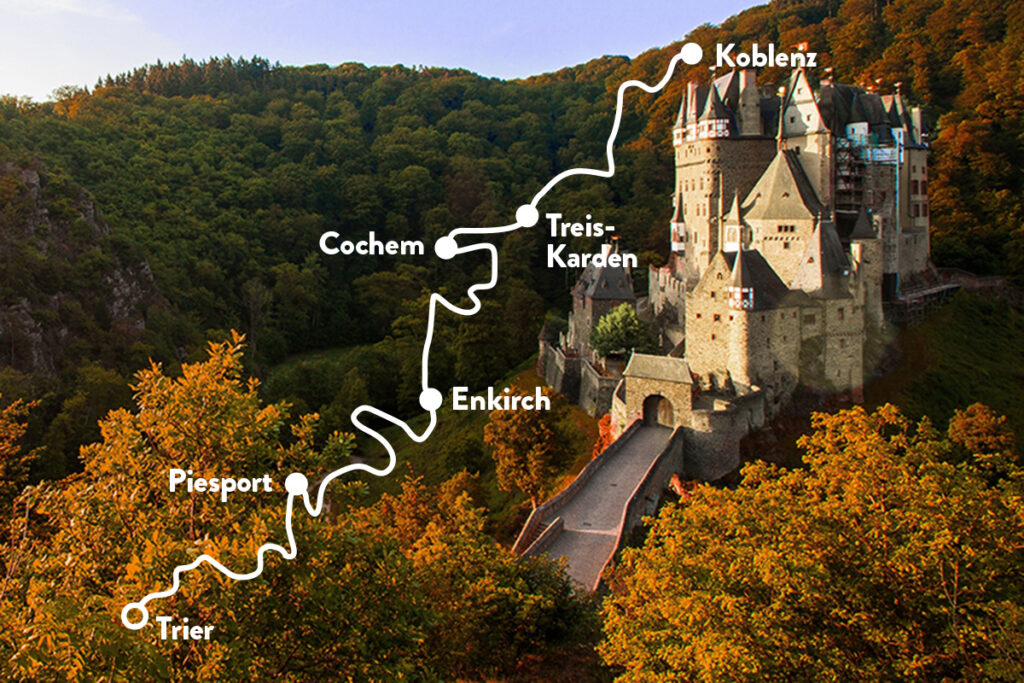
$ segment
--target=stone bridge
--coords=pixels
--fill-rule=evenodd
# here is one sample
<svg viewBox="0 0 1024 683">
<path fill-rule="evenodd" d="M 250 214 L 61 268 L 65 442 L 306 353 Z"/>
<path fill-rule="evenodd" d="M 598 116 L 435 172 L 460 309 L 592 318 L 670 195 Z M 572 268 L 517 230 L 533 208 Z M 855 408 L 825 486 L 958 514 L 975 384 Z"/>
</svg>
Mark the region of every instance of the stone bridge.
<svg viewBox="0 0 1024 683">
<path fill-rule="evenodd" d="M 635 421 L 623 434 L 588 465 L 566 489 L 533 511 L 513 549 L 524 556 L 546 553 L 553 558 L 566 557 L 570 576 L 588 592 L 596 591 L 603 570 L 628 537 L 629 533 L 644 515 L 653 513 L 661 494 L 674 472 L 681 472 L 683 464 L 682 429 L 674 429 L 650 419 Z"/>
</svg>

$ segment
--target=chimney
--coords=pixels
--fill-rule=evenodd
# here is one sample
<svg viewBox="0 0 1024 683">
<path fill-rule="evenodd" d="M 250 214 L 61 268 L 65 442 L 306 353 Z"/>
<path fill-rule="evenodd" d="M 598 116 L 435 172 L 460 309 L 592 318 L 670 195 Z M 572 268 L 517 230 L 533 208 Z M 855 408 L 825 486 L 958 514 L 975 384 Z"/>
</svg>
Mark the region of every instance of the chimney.
<svg viewBox="0 0 1024 683">
<path fill-rule="evenodd" d="M 761 95 L 756 83 L 756 71 L 752 69 L 741 69 L 739 73 L 738 130 L 740 136 L 762 135 L 763 130 L 760 107 Z"/>
<path fill-rule="evenodd" d="M 694 122 L 697 120 L 699 113 L 698 108 L 699 104 L 697 95 L 698 85 L 696 81 L 689 81 L 687 87 L 687 122 Z"/>
<path fill-rule="evenodd" d="M 923 126 L 922 128 L 922 113 L 920 107 L 914 106 L 910 112 L 910 117 L 913 128 L 911 134 L 914 140 L 920 142 L 922 139 Z"/>
</svg>

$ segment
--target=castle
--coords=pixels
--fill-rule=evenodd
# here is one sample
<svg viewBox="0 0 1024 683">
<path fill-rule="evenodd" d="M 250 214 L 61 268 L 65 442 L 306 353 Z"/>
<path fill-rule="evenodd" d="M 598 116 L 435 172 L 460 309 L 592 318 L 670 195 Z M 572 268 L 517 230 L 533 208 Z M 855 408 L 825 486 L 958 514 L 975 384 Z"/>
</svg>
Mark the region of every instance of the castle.
<svg viewBox="0 0 1024 683">
<path fill-rule="evenodd" d="M 587 268 L 576 283 L 568 329 L 559 336 L 547 328 L 541 334 L 539 369 L 550 384 L 594 414 L 610 413 L 617 433 L 636 420 L 685 429 L 688 456 L 697 477 L 714 480 L 739 465 L 739 440 L 784 409 L 798 386 L 859 400 L 865 379 L 865 342 L 884 325 L 887 313 L 917 296 L 937 292 L 930 263 L 927 175 L 928 138 L 918 108 L 908 108 L 900 93 L 884 96 L 824 79 L 815 93 L 804 70 L 798 68 L 777 92 L 762 92 L 754 70 L 743 69 L 717 78 L 708 87 L 689 82 L 672 131 L 676 165 L 668 265 L 649 269 L 647 298 L 634 293 L 631 275 L 621 268 Z M 623 302 L 634 306 L 658 334 L 662 354 L 632 353 L 624 366 L 599 357 L 589 347 L 590 333 L 603 315 Z"/>
</svg>

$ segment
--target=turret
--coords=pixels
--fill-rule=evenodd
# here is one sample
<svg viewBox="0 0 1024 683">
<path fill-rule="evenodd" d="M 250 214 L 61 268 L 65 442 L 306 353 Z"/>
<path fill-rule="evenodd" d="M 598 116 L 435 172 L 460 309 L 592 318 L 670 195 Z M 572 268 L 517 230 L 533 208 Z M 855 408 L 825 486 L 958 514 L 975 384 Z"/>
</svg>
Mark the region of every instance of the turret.
<svg viewBox="0 0 1024 683">
<path fill-rule="evenodd" d="M 728 289 L 729 307 L 734 310 L 753 310 L 755 303 L 755 291 L 752 276 L 747 274 L 743 266 L 744 258 L 744 253 L 742 249 L 737 251 L 730 283 Z"/>
<path fill-rule="evenodd" d="M 704 109 L 698 120 L 697 132 L 698 138 L 720 138 L 729 137 L 731 133 L 732 116 L 722 101 L 716 88 L 712 86 L 709 91 Z"/>
<path fill-rule="evenodd" d="M 722 251 L 727 252 L 736 252 L 741 250 L 744 246 L 745 238 L 744 231 L 740 212 L 738 191 L 734 191 L 734 195 L 731 208 L 728 214 L 724 217 L 723 224 L 723 234 L 721 239 Z"/>
<path fill-rule="evenodd" d="M 850 257 L 857 275 L 860 296 L 862 296 L 866 322 L 870 325 L 880 326 L 883 319 L 882 296 L 882 284 L 884 268 L 883 247 L 872 216 L 862 207 L 859 212 L 853 229 L 850 235 Z"/>
</svg>

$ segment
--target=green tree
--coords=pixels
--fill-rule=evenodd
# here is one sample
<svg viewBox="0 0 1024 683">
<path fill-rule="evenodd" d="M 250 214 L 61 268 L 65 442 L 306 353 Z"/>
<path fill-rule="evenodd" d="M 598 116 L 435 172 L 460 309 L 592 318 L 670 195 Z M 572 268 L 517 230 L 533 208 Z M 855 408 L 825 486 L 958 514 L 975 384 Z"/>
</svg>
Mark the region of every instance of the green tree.
<svg viewBox="0 0 1024 683">
<path fill-rule="evenodd" d="M 632 304 L 623 303 L 610 311 L 599 320 L 590 337 L 590 347 L 602 357 L 620 350 L 645 352 L 653 350 L 655 345 L 652 335 L 648 327 L 638 316 Z"/>
<path fill-rule="evenodd" d="M 744 467 L 742 484 L 734 490 L 700 486 L 689 500 L 663 509 L 642 548 L 625 551 L 603 606 L 605 638 L 599 650 L 607 663 L 624 669 L 626 680 L 905 679 L 1019 679 L 1024 673 L 1024 581 L 1024 514 L 1020 461 L 1005 429 L 982 407 L 957 414 L 944 437 L 926 419 L 915 425 L 887 404 L 871 414 L 859 407 L 833 414 L 814 414 L 813 433 L 801 439 L 806 467 L 787 471 L 761 462 Z M 950 459 L 958 449 L 970 449 L 970 459 L 957 465 Z"/>
</svg>

